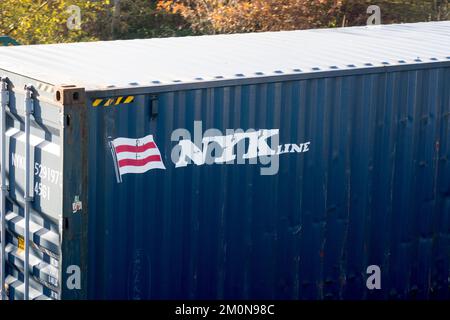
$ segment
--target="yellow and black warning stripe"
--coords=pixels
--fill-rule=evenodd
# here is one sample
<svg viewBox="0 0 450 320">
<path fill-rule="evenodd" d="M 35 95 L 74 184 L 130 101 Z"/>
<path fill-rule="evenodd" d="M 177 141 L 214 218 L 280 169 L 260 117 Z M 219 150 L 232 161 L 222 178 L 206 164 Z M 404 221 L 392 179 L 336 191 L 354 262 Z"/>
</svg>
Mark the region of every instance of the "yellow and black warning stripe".
<svg viewBox="0 0 450 320">
<path fill-rule="evenodd" d="M 103 98 L 99 98 L 95 99 L 92 103 L 93 107 L 109 107 L 116 106 L 122 104 L 128 104 L 132 103 L 135 99 L 135 97 L 133 96 L 118 96 L 120 97 Z"/>
</svg>

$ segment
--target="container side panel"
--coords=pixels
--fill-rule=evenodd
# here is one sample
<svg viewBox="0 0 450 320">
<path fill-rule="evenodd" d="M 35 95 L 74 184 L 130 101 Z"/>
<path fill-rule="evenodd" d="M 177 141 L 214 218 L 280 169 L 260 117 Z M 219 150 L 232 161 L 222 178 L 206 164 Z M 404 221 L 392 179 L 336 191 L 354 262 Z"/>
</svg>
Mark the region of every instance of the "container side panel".
<svg viewBox="0 0 450 320">
<path fill-rule="evenodd" d="M 423 298 L 444 299 L 449 297 L 450 213 L 450 68 L 430 68 L 416 70 L 177 91 L 153 95 L 89 97 L 88 118 L 89 153 L 88 157 L 89 215 L 88 298 L 115 299 L 392 299 Z M 378 267 L 380 272 L 381 289 L 368 289 L 378 285 Z M 275 153 L 268 158 L 264 152 Z"/>
</svg>

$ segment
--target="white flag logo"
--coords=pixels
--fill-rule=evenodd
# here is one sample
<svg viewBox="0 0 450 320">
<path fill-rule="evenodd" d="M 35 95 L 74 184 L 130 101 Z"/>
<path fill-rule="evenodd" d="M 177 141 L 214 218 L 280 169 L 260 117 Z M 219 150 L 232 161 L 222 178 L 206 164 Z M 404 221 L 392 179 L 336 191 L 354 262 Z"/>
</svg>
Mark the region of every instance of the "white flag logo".
<svg viewBox="0 0 450 320">
<path fill-rule="evenodd" d="M 142 138 L 136 139 L 124 138 L 120 137 L 111 141 L 111 149 L 115 163 L 118 182 L 121 182 L 121 176 L 130 173 L 140 174 L 152 169 L 166 169 L 163 162 L 159 149 L 153 139 L 153 135 L 149 135 Z"/>
</svg>

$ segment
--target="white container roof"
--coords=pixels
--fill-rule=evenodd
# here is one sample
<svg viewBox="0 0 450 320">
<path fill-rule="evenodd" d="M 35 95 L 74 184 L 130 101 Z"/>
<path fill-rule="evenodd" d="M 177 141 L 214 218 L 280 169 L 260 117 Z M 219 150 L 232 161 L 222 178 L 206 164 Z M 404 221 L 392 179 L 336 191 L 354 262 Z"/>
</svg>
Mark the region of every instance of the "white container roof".
<svg viewBox="0 0 450 320">
<path fill-rule="evenodd" d="M 391 66 L 395 65 L 418 64 L 442 61 L 450 62 L 450 21 L 423 23 L 290 31 L 241 34 L 131 40 L 6 47 L 0 47 L 0 69 L 15 73 L 53 85 L 75 85 L 83 87 L 88 91 L 171 85 L 182 83 L 198 83 L 204 81 L 216 81 L 311 73 Z"/>
</svg>

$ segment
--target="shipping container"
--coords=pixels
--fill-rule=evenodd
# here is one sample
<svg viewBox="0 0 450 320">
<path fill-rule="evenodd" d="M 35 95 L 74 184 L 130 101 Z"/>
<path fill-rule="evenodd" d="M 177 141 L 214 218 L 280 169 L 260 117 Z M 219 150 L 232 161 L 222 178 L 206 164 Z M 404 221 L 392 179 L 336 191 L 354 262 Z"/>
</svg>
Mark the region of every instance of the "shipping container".
<svg viewBox="0 0 450 320">
<path fill-rule="evenodd" d="M 450 292 L 450 21 L 413 24 L 157 39 L 8 47 L 0 49 L 1 103 L 1 157 L 2 265 L 6 299 L 449 299 Z"/>
</svg>

